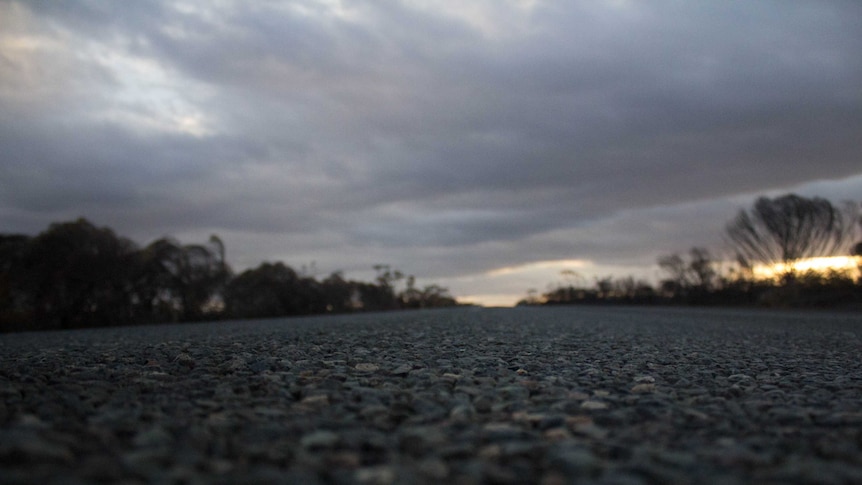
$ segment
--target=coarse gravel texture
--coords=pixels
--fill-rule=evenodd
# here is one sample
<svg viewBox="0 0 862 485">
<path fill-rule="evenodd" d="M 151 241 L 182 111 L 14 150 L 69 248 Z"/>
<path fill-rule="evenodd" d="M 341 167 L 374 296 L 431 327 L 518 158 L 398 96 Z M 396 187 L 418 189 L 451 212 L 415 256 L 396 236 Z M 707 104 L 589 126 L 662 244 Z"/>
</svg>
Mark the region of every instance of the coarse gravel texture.
<svg viewBox="0 0 862 485">
<path fill-rule="evenodd" d="M 360 483 L 642 484 L 691 483 L 862 483 L 862 314 L 842 314 L 639 308 L 523 308 L 515 309 L 463 309 L 0 335 L 0 483 L 189 483 Z"/>
</svg>

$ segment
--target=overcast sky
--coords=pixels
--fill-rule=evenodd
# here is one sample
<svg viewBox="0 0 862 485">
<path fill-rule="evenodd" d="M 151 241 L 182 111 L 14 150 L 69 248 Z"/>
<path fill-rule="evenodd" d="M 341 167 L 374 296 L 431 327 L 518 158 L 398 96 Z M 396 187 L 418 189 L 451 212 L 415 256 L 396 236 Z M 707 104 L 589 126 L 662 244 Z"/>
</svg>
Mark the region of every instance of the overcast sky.
<svg viewBox="0 0 862 485">
<path fill-rule="evenodd" d="M 39 233 L 50 223 L 84 217 L 144 244 L 164 235 L 199 243 L 215 232 L 225 241 L 231 266 L 239 270 L 277 259 L 297 268 L 314 261 L 321 274 L 343 269 L 350 278 L 371 279 L 371 265 L 384 262 L 419 277 L 419 284 L 441 283 L 459 297 L 490 303 L 512 303 L 531 287 L 543 292 L 565 268 L 576 269 L 588 283 L 599 274 L 656 276 L 656 257 L 698 245 L 721 251 L 723 225 L 758 195 L 794 192 L 837 200 L 862 198 L 862 3 L 857 0 L 587 1 L 497 0 L 108 1 L 0 0 L 0 232 Z"/>
</svg>

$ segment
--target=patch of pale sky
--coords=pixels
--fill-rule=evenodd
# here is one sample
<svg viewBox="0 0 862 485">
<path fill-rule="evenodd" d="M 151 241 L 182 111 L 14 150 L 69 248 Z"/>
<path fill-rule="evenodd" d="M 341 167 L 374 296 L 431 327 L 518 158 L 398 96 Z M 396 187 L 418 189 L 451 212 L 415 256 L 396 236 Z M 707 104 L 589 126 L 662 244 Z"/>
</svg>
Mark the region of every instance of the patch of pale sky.
<svg viewBox="0 0 862 485">
<path fill-rule="evenodd" d="M 516 6 L 522 10 L 526 11 L 530 11 L 536 8 L 542 2 L 539 0 L 515 0 L 514 2 Z"/>
<path fill-rule="evenodd" d="M 56 88 L 56 78 L 62 78 L 66 66 L 46 61 L 46 57 L 55 56 L 56 60 L 68 57 L 70 47 L 60 39 L 26 27 L 33 23 L 29 13 L 15 4 L 0 4 L 0 96 L 7 98 L 15 98 L 20 102 L 34 103 L 46 98 L 48 93 Z M 66 54 L 61 57 L 56 54 Z"/>
<path fill-rule="evenodd" d="M 210 24 L 216 24 L 222 26 L 230 26 L 225 20 L 230 17 L 229 13 L 233 10 L 237 4 L 237 0 L 209 0 L 205 2 L 201 2 L 196 0 L 178 0 L 170 2 L 170 7 L 178 13 L 200 19 Z M 245 2 L 240 3 L 245 5 Z"/>
<path fill-rule="evenodd" d="M 201 137 L 214 133 L 213 122 L 198 105 L 192 97 L 205 97 L 208 89 L 187 79 L 153 59 L 131 55 L 126 51 L 100 43 L 92 43 L 80 56 L 82 62 L 92 62 L 102 67 L 112 74 L 118 84 L 117 89 L 110 91 L 110 95 L 93 115 L 96 119 L 119 123 L 137 131 L 171 132 Z"/>
<path fill-rule="evenodd" d="M 42 74 L 36 59 L 40 52 L 58 47 L 56 42 L 50 39 L 32 35 L 0 35 L 0 51 L 3 55 L 0 59 L 0 89 L 9 94 L 28 91 L 39 85 Z"/>
<path fill-rule="evenodd" d="M 538 269 L 552 269 L 558 272 L 565 270 L 577 270 L 592 265 L 592 261 L 575 259 L 566 259 L 562 260 L 540 261 L 517 265 L 498 268 L 488 271 L 484 274 L 491 277 L 522 273 L 532 271 Z"/>
<path fill-rule="evenodd" d="M 441 8 L 441 2 L 432 0 L 409 0 L 407 4 L 425 13 L 440 16 L 459 22 L 482 35 L 487 40 L 498 40 L 529 31 L 528 23 L 526 16 L 540 3 L 536 0 L 524 0 L 502 1 L 496 0 L 465 2 L 456 1 L 447 3 Z"/>
<path fill-rule="evenodd" d="M 362 20 L 362 14 L 353 2 L 347 2 L 340 0 L 317 0 L 308 2 L 292 2 L 288 4 L 286 8 L 291 12 L 302 16 L 308 18 L 319 20 L 324 20 L 328 18 L 334 18 L 340 21 L 353 22 L 358 22 Z"/>
<path fill-rule="evenodd" d="M 539 293 L 550 291 L 559 286 L 592 287 L 597 279 L 611 275 L 627 275 L 653 283 L 657 280 L 659 276 L 655 267 L 603 265 L 598 265 L 589 260 L 562 259 L 534 262 L 508 267 L 499 268 L 478 274 L 440 280 L 461 302 L 478 304 L 486 306 L 513 306 L 527 295 L 528 290 L 535 290 Z M 484 293 L 469 292 L 469 289 L 484 288 Z"/>
<path fill-rule="evenodd" d="M 606 0 L 605 3 L 611 7 L 617 9 L 629 9 L 634 7 L 632 0 Z"/>
</svg>

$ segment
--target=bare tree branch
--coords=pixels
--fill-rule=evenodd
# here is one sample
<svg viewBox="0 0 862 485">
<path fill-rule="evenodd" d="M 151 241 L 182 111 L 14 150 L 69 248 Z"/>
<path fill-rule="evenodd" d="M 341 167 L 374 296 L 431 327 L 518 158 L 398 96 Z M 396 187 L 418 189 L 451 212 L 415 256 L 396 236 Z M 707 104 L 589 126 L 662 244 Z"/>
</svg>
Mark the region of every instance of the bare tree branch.
<svg viewBox="0 0 862 485">
<path fill-rule="evenodd" d="M 855 227 L 858 216 L 858 206 L 849 202 L 842 208 L 838 208 L 826 199 L 816 197 L 811 199 L 792 194 L 771 199 L 761 196 L 749 211 L 741 210 L 733 221 L 726 226 L 727 237 L 741 263 L 749 267 L 759 264 L 770 266 L 783 264 L 788 274 L 792 272 L 792 263 L 802 259 L 848 253 L 848 247 L 855 233 Z"/>
</svg>

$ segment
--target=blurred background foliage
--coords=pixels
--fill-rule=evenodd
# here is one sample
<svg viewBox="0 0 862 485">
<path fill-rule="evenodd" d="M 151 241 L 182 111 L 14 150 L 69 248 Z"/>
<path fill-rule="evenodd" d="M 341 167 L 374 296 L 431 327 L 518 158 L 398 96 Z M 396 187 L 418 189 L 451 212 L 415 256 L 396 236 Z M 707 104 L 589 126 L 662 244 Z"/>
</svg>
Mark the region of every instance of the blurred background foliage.
<svg viewBox="0 0 862 485">
<path fill-rule="evenodd" d="M 415 279 L 385 265 L 375 266 L 378 274 L 375 282 L 347 281 L 340 272 L 319 280 L 303 275 L 282 263 L 264 263 L 235 275 L 225 260 L 225 246 L 215 234 L 204 244 L 182 244 L 171 238 L 159 239 L 142 248 L 108 228 L 97 227 L 83 217 L 75 221 L 52 224 L 43 232 L 33 237 L 22 235 L 0 235 L 0 331 L 60 329 L 168 322 L 275 317 L 337 312 L 372 311 L 452 306 L 457 304 L 445 288 L 435 285 L 415 288 Z M 401 281 L 406 281 L 406 287 L 400 288 Z"/>
</svg>

